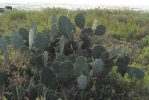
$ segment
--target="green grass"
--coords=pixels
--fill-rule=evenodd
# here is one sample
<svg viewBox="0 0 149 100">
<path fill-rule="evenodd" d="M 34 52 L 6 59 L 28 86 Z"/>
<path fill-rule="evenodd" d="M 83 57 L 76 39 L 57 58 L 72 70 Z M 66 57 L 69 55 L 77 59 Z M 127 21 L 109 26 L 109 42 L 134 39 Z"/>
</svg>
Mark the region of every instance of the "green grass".
<svg viewBox="0 0 149 100">
<path fill-rule="evenodd" d="M 107 34 L 111 35 L 117 38 L 137 38 L 141 36 L 146 32 L 149 32 L 149 28 L 146 26 L 149 26 L 149 13 L 147 12 L 143 12 L 128 10 L 117 10 L 99 9 L 92 9 L 88 10 L 82 10 L 82 11 L 86 18 L 86 27 L 91 27 L 93 23 L 93 22 L 95 18 L 98 22 L 98 24 L 102 24 L 106 26 L 107 30 Z M 36 22 L 38 26 L 38 31 L 40 31 L 46 28 L 50 28 L 50 18 L 53 13 L 55 13 L 57 16 L 58 17 L 61 15 L 67 15 L 68 10 L 67 9 L 53 8 L 48 8 L 40 11 L 27 11 L 23 10 L 19 11 L 7 12 L 3 15 L 0 16 L 0 33 L 5 34 L 9 34 L 13 32 L 11 31 L 18 31 L 19 28 L 24 27 L 28 29 L 30 28 L 30 23 L 32 22 Z M 74 17 L 78 11 L 76 10 L 69 10 L 70 14 L 69 15 L 70 19 L 74 19 Z M 73 22 L 75 21 L 73 20 L 72 20 Z"/>
</svg>

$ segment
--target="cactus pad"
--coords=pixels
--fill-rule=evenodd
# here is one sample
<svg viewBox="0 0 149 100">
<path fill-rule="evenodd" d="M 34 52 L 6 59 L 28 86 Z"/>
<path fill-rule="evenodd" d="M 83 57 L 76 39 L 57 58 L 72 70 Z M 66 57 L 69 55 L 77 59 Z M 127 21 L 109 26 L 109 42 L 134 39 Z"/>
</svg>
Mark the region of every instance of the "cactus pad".
<svg viewBox="0 0 149 100">
<path fill-rule="evenodd" d="M 86 76 L 84 75 L 80 75 L 82 76 L 79 76 L 77 80 L 78 84 L 78 88 L 81 90 L 83 90 L 87 87 L 88 81 Z"/>
<path fill-rule="evenodd" d="M 83 29 L 85 25 L 85 18 L 83 14 L 82 13 L 78 13 L 75 17 L 75 22 L 76 26 L 77 26 L 81 29 Z"/>
</svg>

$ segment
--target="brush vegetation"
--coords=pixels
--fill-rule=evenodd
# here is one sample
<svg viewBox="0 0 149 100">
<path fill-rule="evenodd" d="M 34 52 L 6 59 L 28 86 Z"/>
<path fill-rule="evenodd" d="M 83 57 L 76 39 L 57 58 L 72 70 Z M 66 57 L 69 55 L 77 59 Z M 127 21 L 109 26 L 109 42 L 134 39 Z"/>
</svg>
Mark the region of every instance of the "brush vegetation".
<svg viewBox="0 0 149 100">
<path fill-rule="evenodd" d="M 48 8 L 37 11 L 28 11 L 22 10 L 8 11 L 1 15 L 0 16 L 0 99 L 17 100 L 94 100 L 148 100 L 149 98 L 149 46 L 149 13 L 141 11 L 125 10 L 94 9 L 84 10 L 70 10 L 58 8 Z"/>
</svg>

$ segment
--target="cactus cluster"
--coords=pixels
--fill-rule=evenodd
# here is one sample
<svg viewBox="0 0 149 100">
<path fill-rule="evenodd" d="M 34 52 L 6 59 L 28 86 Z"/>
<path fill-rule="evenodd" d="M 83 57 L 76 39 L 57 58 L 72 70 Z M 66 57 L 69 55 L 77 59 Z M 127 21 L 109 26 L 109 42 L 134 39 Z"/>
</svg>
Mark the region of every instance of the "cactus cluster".
<svg viewBox="0 0 149 100">
<path fill-rule="evenodd" d="M 37 96 L 42 96 L 48 100 L 56 100 L 59 98 L 65 98 L 61 100 L 81 100 L 83 93 L 85 94 L 84 100 L 89 100 L 90 97 L 86 96 L 88 93 L 92 93 L 94 100 L 100 100 L 95 97 L 99 97 L 98 93 L 100 89 L 100 85 L 103 81 L 102 79 L 109 76 L 109 73 L 114 65 L 118 67 L 117 73 L 121 73 L 122 77 L 127 73 L 131 76 L 136 79 L 143 79 L 145 75 L 144 71 L 138 68 L 134 67 L 129 67 L 130 60 L 133 58 L 136 51 L 136 46 L 134 48 L 129 56 L 125 53 L 125 47 L 121 46 L 117 47 L 110 51 L 106 50 L 106 48 L 100 44 L 96 44 L 91 41 L 94 36 L 100 36 L 106 34 L 106 27 L 103 25 L 98 25 L 96 20 L 95 20 L 92 28 L 88 27 L 85 27 L 85 17 L 82 13 L 78 13 L 75 17 L 74 21 L 76 26 L 80 28 L 80 32 L 76 38 L 74 34 L 77 29 L 69 18 L 65 16 L 61 16 L 58 20 L 56 16 L 57 15 L 53 15 L 51 19 L 51 31 L 47 31 L 37 32 L 38 27 L 36 23 L 32 23 L 30 31 L 24 28 L 19 29 L 19 34 L 13 34 L 9 37 L 11 37 L 11 43 L 5 40 L 5 37 L 0 38 L 0 48 L 5 59 L 5 60 L 10 63 L 6 64 L 12 69 L 12 73 L 4 69 L 0 69 L 0 83 L 2 84 L 8 81 L 10 74 L 12 78 L 14 75 L 13 70 L 17 70 L 18 73 L 15 73 L 19 79 L 18 85 L 13 85 L 17 87 L 21 86 L 25 89 L 27 93 L 23 95 L 28 96 L 30 100 L 35 100 Z M 26 62 L 20 63 L 17 65 L 11 62 L 11 58 L 8 57 L 9 53 L 8 47 L 10 44 L 14 51 L 15 52 L 19 52 L 24 53 L 29 56 Z M 21 78 L 20 75 L 25 79 L 22 83 L 20 82 Z M 94 92 L 92 91 L 94 87 Z"/>
</svg>

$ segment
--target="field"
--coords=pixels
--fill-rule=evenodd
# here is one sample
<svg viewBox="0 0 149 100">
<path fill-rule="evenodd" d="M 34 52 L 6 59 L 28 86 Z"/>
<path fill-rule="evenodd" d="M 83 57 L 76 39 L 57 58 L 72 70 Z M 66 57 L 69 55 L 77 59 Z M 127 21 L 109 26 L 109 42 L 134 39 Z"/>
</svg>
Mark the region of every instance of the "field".
<svg viewBox="0 0 149 100">
<path fill-rule="evenodd" d="M 47 8 L 39 11 L 30 11 L 20 10 L 8 11 L 1 15 L 0 16 L 0 99 L 9 100 L 149 100 L 149 27 L 149 12 L 137 11 L 126 9 L 121 10 L 101 9 L 100 8 L 85 10 L 70 10 L 59 8 Z"/>
</svg>

